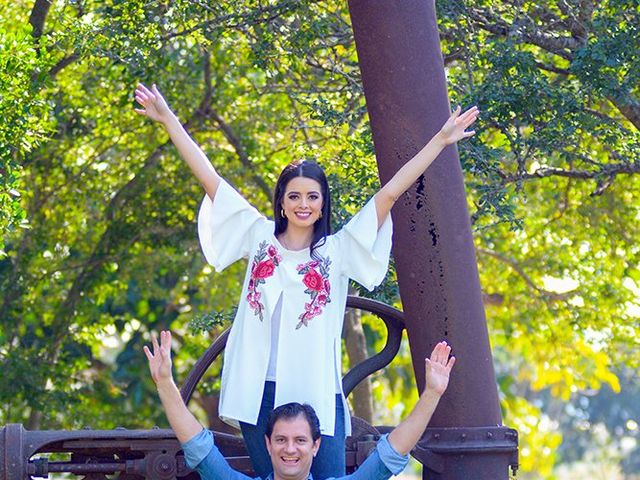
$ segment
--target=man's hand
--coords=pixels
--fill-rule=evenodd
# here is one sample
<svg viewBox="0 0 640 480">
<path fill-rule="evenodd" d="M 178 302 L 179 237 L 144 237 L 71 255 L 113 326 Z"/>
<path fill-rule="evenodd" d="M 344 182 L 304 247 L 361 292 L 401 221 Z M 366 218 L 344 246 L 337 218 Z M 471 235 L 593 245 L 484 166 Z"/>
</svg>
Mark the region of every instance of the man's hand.
<svg viewBox="0 0 640 480">
<path fill-rule="evenodd" d="M 147 346 L 143 346 L 144 352 L 147 357 L 152 378 L 156 384 L 167 418 L 179 441 L 185 443 L 201 431 L 202 427 L 195 417 L 189 412 L 173 380 L 171 365 L 171 333 L 167 331 L 161 331 L 159 345 L 155 335 L 152 335 L 153 354 Z"/>
<path fill-rule="evenodd" d="M 153 354 L 146 345 L 142 348 L 148 360 L 150 373 L 157 386 L 162 381 L 172 380 L 171 341 L 171 331 L 161 331 L 160 335 L 161 337 L 159 345 L 155 334 L 152 335 Z"/>
<path fill-rule="evenodd" d="M 173 115 L 167 103 L 158 89 L 155 84 L 149 89 L 144 85 L 140 83 L 136 88 L 135 93 L 135 99 L 143 108 L 134 110 L 138 113 L 144 115 L 155 121 L 165 123 Z"/>
<path fill-rule="evenodd" d="M 451 348 L 444 340 L 436 345 L 431 354 L 430 358 L 425 359 L 425 388 L 412 412 L 390 433 L 388 439 L 393 448 L 401 455 L 406 455 L 414 448 L 428 424 L 440 400 L 448 385 L 450 372 L 455 362 L 455 357 L 450 357 Z"/>
<path fill-rule="evenodd" d="M 451 348 L 445 341 L 441 341 L 435 347 L 431 354 L 431 357 L 425 359 L 425 390 L 430 390 L 442 397 L 448 385 L 450 373 L 454 365 L 456 360 L 454 356 L 450 356 Z"/>
</svg>

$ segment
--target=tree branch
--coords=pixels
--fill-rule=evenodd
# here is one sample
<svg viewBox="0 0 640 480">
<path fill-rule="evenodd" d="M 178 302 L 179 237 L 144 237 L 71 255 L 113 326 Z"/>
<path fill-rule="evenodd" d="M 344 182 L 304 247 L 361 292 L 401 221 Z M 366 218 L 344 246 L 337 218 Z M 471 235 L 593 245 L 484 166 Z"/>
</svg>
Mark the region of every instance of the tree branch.
<svg viewBox="0 0 640 480">
<path fill-rule="evenodd" d="M 232 20 L 239 22 L 243 20 L 252 20 L 255 18 L 264 22 L 268 22 L 280 15 L 290 10 L 294 10 L 300 3 L 296 0 L 286 0 L 277 4 L 264 7 L 245 13 L 235 13 L 218 16 L 210 20 L 199 23 L 196 25 L 178 32 L 172 32 L 162 38 L 162 40 L 169 40 L 173 38 L 189 34 L 202 28 L 217 24 L 223 24 Z M 266 14 L 267 18 L 259 18 Z M 253 23 L 260 23 L 258 20 Z"/>
<path fill-rule="evenodd" d="M 640 163 L 625 163 L 603 166 L 602 171 L 574 170 L 568 170 L 550 167 L 542 167 L 531 173 L 525 172 L 519 175 L 506 175 L 504 179 L 505 183 L 508 183 L 525 180 L 543 178 L 553 176 L 561 176 L 570 178 L 591 179 L 604 175 L 632 174 L 636 174 L 640 173 Z"/>
<path fill-rule="evenodd" d="M 581 0 L 579 3 L 579 10 L 577 20 L 578 26 L 584 28 L 584 33 L 581 32 L 579 36 L 586 38 L 588 32 L 588 28 L 587 26 L 591 23 L 595 6 L 595 2 L 592 0 Z"/>
<path fill-rule="evenodd" d="M 631 99 L 627 101 L 619 98 L 607 97 L 626 118 L 640 131 L 640 102 Z"/>
<path fill-rule="evenodd" d="M 368 359 L 366 340 L 361 320 L 361 310 L 349 309 L 345 312 L 343 328 L 343 336 L 345 340 L 345 348 L 348 354 L 349 360 L 349 369 Z M 371 378 L 367 376 L 353 391 L 351 397 L 353 409 L 355 416 L 362 418 L 369 423 L 373 423 L 373 408 Z M 350 288 L 350 295 L 356 293 Z"/>
<path fill-rule="evenodd" d="M 212 108 L 211 104 L 213 89 L 210 66 L 210 59 L 207 50 L 203 51 L 204 69 L 205 95 L 196 112 L 200 115 L 212 118 L 218 125 L 224 136 L 233 148 L 241 163 L 250 174 L 258 186 L 269 199 L 272 195 L 272 190 L 262 177 L 258 174 L 244 147 L 240 138 L 228 124 L 224 120 L 220 114 Z"/>
<path fill-rule="evenodd" d="M 511 38 L 523 43 L 530 43 L 539 47 L 548 52 L 571 61 L 574 56 L 575 51 L 582 47 L 587 39 L 596 2 L 585 0 L 581 1 L 577 7 L 572 7 L 566 0 L 558 1 L 558 6 L 566 18 L 561 20 L 552 13 L 546 10 L 540 10 L 539 15 L 557 18 L 558 24 L 564 24 L 571 36 L 567 36 L 564 32 L 557 32 L 545 31 L 530 18 L 524 15 L 510 23 L 487 9 L 469 9 L 469 16 L 478 26 L 486 31 L 505 38 Z M 636 128 L 640 131 L 640 102 L 628 96 L 628 91 L 627 96 L 607 97 L 616 107 Z M 569 71 L 537 62 L 538 68 L 564 75 L 568 75 Z M 578 8 L 577 14 L 571 8 Z"/>
<path fill-rule="evenodd" d="M 508 265 L 523 279 L 525 283 L 547 301 L 555 302 L 556 301 L 565 301 L 573 297 L 578 294 L 579 289 L 574 289 L 563 293 L 546 290 L 536 285 L 534 281 L 526 274 L 521 266 L 514 260 L 494 251 L 477 247 L 477 252 L 494 258 Z"/>
<path fill-rule="evenodd" d="M 507 38 L 515 39 L 519 41 L 533 44 L 551 53 L 562 57 L 569 60 L 573 59 L 573 52 L 582 45 L 580 42 L 574 38 L 565 36 L 560 36 L 543 31 L 534 24 L 530 19 L 525 17 L 521 19 L 519 23 L 509 23 L 497 15 L 488 16 L 483 12 L 478 9 L 469 9 L 468 11 L 471 19 L 478 24 L 479 27 L 491 33 Z"/>
<path fill-rule="evenodd" d="M 588 27 L 587 23 L 590 23 L 591 14 L 584 10 L 582 5 L 573 5 L 565 0 L 559 0 L 557 5 L 560 10 L 566 17 L 563 21 L 563 23 L 571 32 L 573 36 L 582 42 L 586 41 L 588 34 Z M 577 13 L 573 10 L 578 9 Z"/>
<path fill-rule="evenodd" d="M 62 70 L 72 63 L 80 58 L 79 54 L 73 53 L 58 61 L 49 71 L 50 77 L 54 77 Z"/>
<path fill-rule="evenodd" d="M 232 146 L 241 163 L 246 169 L 267 198 L 271 198 L 272 194 L 272 190 L 262 177 L 255 173 L 256 170 L 245 149 L 244 148 L 240 139 L 234 131 L 215 110 L 209 109 L 208 113 L 215 121 L 226 138 Z"/>
<path fill-rule="evenodd" d="M 570 75 L 570 71 L 567 69 L 560 68 L 553 65 L 546 64 L 538 61 L 535 61 L 536 66 L 541 69 L 547 71 L 559 74 L 560 75 L 566 76 Z"/>
<path fill-rule="evenodd" d="M 44 29 L 44 24 L 49 11 L 52 4 L 50 0 L 36 0 L 31 12 L 29 19 L 29 23 L 30 23 L 33 29 L 32 35 L 36 41 L 42 36 Z"/>
<path fill-rule="evenodd" d="M 591 195 L 594 196 L 602 194 L 613 182 L 616 176 L 623 174 L 629 175 L 640 174 L 640 162 L 636 162 L 632 163 L 622 163 L 603 165 L 600 166 L 599 170 L 571 170 L 549 167 L 542 167 L 532 172 L 520 172 L 513 174 L 505 174 L 502 180 L 502 184 L 516 183 L 555 176 L 580 179 L 593 179 L 597 181 L 597 187 Z"/>
</svg>

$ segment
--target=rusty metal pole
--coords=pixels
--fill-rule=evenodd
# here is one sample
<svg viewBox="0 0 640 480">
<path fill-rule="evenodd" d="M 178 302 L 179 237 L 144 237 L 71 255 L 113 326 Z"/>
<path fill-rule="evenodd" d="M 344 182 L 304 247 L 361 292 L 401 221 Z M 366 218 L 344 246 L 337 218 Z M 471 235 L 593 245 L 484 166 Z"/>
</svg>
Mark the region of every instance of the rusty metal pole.
<svg viewBox="0 0 640 480">
<path fill-rule="evenodd" d="M 507 479 L 509 465 L 517 462 L 517 432 L 502 426 L 500 411 L 462 174 L 455 147 L 448 147 L 411 190 L 401 197 L 394 208 L 394 241 L 393 252 L 418 387 L 424 387 L 424 359 L 438 340 L 445 339 L 452 345 L 458 361 L 449 388 L 417 450 L 417 457 L 425 463 L 424 475 L 432 479 Z M 381 180 L 385 182 L 437 132 L 448 117 L 450 109 L 433 0 L 348 0 Z"/>
</svg>

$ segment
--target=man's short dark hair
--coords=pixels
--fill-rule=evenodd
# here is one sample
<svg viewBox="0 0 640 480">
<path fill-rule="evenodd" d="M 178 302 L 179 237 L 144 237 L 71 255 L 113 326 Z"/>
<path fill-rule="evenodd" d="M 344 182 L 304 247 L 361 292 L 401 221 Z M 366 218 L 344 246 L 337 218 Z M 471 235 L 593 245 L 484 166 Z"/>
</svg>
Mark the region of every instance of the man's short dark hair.
<svg viewBox="0 0 640 480">
<path fill-rule="evenodd" d="M 321 436 L 319 420 L 313 408 L 307 404 L 301 404 L 296 402 L 292 402 L 280 406 L 271 411 L 267 420 L 266 433 L 267 437 L 270 439 L 273 432 L 273 427 L 278 420 L 285 419 L 294 419 L 302 415 L 306 420 L 310 428 L 312 439 L 314 442 Z"/>
</svg>

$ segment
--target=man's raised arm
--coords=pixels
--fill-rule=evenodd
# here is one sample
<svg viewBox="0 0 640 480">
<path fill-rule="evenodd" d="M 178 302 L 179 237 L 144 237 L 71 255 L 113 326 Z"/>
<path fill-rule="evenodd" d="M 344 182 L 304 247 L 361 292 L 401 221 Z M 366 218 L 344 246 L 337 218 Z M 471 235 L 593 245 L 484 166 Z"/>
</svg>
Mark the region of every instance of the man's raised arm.
<svg viewBox="0 0 640 480">
<path fill-rule="evenodd" d="M 425 388 L 412 411 L 388 436 L 388 440 L 395 451 L 402 455 L 407 455 L 415 446 L 426 428 L 441 397 L 444 393 L 448 385 L 450 372 L 455 362 L 455 357 L 450 357 L 451 347 L 443 341 L 436 345 L 429 358 L 425 359 L 425 373 L 426 379 Z"/>
<path fill-rule="evenodd" d="M 171 368 L 171 333 L 167 331 L 162 331 L 159 345 L 156 336 L 152 335 L 153 352 L 145 345 L 144 350 L 149 362 L 150 373 L 155 383 L 168 420 L 180 443 L 185 443 L 201 432 L 203 427 L 187 408 L 173 379 Z"/>
</svg>

